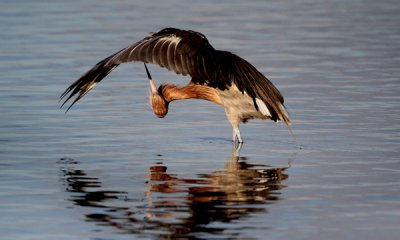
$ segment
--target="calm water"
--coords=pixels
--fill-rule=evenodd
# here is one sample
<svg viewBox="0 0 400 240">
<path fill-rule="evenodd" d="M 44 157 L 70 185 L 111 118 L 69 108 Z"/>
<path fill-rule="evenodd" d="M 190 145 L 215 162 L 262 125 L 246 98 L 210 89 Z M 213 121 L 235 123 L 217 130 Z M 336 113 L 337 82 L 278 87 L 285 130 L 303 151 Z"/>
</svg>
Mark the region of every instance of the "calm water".
<svg viewBox="0 0 400 240">
<path fill-rule="evenodd" d="M 270 1 L 222 1 L 216 4 L 209 1 L 93 1 L 21 1 L 0 2 L 0 233 L 3 239 L 295 239 L 398 239 L 400 232 L 400 29 L 400 3 L 396 1 Z M 121 66 L 67 114 L 59 109 L 58 98 L 67 86 L 99 60 L 155 31 L 168 26 L 202 31 L 216 48 L 232 51 L 246 58 L 273 81 L 285 97 L 298 141 L 294 141 L 283 125 L 270 122 L 254 121 L 242 127 L 242 135 L 246 141 L 239 155 L 231 150 L 231 128 L 221 107 L 206 102 L 189 100 L 172 104 L 169 115 L 164 119 L 155 118 L 147 101 L 147 83 L 143 65 L 138 63 Z M 183 84 L 189 80 L 152 65 L 150 69 L 157 84 L 167 81 Z"/>
</svg>

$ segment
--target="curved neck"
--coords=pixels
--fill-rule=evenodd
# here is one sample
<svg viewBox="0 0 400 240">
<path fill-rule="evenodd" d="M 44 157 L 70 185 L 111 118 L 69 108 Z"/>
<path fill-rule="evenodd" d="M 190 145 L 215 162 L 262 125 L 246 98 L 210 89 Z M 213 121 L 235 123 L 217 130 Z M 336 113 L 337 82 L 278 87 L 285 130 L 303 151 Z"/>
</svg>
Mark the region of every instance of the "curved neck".
<svg viewBox="0 0 400 240">
<path fill-rule="evenodd" d="M 201 99 L 210 101 L 223 106 L 223 103 L 220 98 L 216 89 L 203 85 L 193 84 L 189 84 L 185 86 L 181 87 L 171 84 L 165 84 L 160 86 L 159 91 L 163 96 L 168 103 L 175 100 L 192 99 Z"/>
</svg>

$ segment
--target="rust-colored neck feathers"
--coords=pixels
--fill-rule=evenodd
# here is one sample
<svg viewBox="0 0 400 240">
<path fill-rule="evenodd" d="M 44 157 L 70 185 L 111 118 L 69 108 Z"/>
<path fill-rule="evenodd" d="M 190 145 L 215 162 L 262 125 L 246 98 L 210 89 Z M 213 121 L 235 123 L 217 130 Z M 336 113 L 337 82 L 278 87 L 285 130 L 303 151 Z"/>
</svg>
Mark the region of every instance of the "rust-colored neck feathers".
<svg viewBox="0 0 400 240">
<path fill-rule="evenodd" d="M 168 107 L 170 102 L 175 100 L 192 99 L 202 99 L 210 101 L 218 104 L 223 105 L 221 100 L 216 89 L 203 85 L 191 84 L 181 87 L 171 84 L 164 84 L 159 87 L 158 91 L 155 91 L 155 84 L 152 88 L 152 93 L 148 96 L 150 96 L 150 102 L 152 106 L 154 112 L 157 117 L 162 118 L 166 116 L 168 112 Z"/>
<path fill-rule="evenodd" d="M 164 98 L 168 103 L 175 100 L 192 99 L 201 99 L 210 101 L 220 105 L 224 105 L 221 100 L 216 89 L 203 85 L 191 84 L 181 87 L 171 84 L 165 84 L 160 86 L 159 92 L 163 95 Z"/>
</svg>

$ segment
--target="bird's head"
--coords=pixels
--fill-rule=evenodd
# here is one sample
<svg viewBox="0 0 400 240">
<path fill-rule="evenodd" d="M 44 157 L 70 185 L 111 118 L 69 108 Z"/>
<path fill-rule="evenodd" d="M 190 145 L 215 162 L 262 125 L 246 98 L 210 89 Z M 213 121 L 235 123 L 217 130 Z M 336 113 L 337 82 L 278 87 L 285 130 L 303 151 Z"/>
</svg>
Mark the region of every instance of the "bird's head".
<svg viewBox="0 0 400 240">
<path fill-rule="evenodd" d="M 164 98 L 162 90 L 163 86 L 160 86 L 158 90 L 156 87 L 156 86 L 152 80 L 150 80 L 150 84 L 151 90 L 148 95 L 149 95 L 150 104 L 152 105 L 153 111 L 156 116 L 160 118 L 162 118 L 166 116 L 168 112 L 168 107 L 169 103 Z"/>
</svg>

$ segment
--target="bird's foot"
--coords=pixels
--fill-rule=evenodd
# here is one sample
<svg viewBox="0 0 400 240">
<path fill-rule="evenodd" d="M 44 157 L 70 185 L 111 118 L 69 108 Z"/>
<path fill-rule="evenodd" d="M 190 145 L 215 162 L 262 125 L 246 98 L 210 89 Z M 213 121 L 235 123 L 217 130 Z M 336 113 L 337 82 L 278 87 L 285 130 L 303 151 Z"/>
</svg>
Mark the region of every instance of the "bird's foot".
<svg viewBox="0 0 400 240">
<path fill-rule="evenodd" d="M 240 151 L 242 147 L 243 143 L 244 142 L 233 142 L 232 158 L 233 157 L 238 159 L 240 155 Z"/>
</svg>

